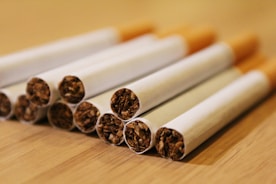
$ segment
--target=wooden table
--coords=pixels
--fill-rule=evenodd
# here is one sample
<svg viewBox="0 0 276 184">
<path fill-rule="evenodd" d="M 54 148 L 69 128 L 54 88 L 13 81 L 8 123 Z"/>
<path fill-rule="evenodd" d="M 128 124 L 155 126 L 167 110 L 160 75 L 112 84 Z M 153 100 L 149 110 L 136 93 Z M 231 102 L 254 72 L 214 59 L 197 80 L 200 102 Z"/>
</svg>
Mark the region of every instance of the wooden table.
<svg viewBox="0 0 276 184">
<path fill-rule="evenodd" d="M 36 125 L 29 125 L 21 124 L 14 120 L 0 122 L 0 183 L 120 183 L 251 183 L 276 183 L 276 95 L 272 94 L 262 102 L 252 108 L 207 141 L 182 161 L 178 162 L 164 159 L 158 156 L 154 150 L 144 155 L 135 155 L 125 145 L 118 147 L 108 145 L 99 140 L 96 134 L 86 135 L 76 132 L 67 132 L 51 128 L 46 122 Z M 220 38 L 225 38 L 245 30 L 255 31 L 260 37 L 261 43 L 261 50 L 270 57 L 275 56 L 276 34 L 276 1 L 256 0 L 230 1 L 209 0 L 199 1 L 174 1 L 170 0 L 130 1 L 125 0 L 111 1 L 106 0 L 96 1 L 70 1 L 62 0 L 48 1 L 44 0 L 38 1 L 33 0 L 25 1 L 3 0 L 0 4 L 0 54 L 2 55 L 57 39 L 89 31 L 101 27 L 137 19 L 149 18 L 155 21 L 158 26 L 164 27 L 181 23 L 188 23 L 196 25 L 207 24 L 213 26 L 217 31 Z"/>
</svg>

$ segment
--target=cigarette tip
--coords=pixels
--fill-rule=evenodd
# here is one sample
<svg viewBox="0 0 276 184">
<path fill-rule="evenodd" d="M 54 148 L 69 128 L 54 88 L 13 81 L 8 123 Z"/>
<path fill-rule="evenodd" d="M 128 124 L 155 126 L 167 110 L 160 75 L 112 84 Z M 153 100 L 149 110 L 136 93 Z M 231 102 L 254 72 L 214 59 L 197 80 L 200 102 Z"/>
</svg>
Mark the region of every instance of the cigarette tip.
<svg viewBox="0 0 276 184">
<path fill-rule="evenodd" d="M 250 32 L 246 31 L 248 32 L 243 32 L 233 37 L 228 40 L 226 40 L 226 43 L 232 48 L 235 59 L 235 62 L 238 62 L 248 57 L 258 50 L 259 46 L 259 39 L 256 33 Z"/>
<path fill-rule="evenodd" d="M 267 61 L 267 58 L 263 53 L 259 52 L 255 52 L 255 53 L 240 62 L 236 63 L 235 66 L 243 73 L 245 73 L 253 69 L 255 69 L 262 65 L 263 64 Z"/>
<path fill-rule="evenodd" d="M 276 89 L 276 57 L 271 59 L 270 59 L 266 62 L 258 67 L 258 71 L 259 70 L 265 74 L 268 78 L 270 82 L 272 89 Z"/>
<path fill-rule="evenodd" d="M 191 29 L 190 28 L 187 34 L 185 32 L 183 36 L 187 43 L 189 47 L 189 53 L 193 53 L 198 51 L 210 45 L 216 41 L 217 36 L 216 32 L 214 28 L 210 26 L 198 26 Z"/>
<path fill-rule="evenodd" d="M 154 22 L 149 20 L 140 20 L 138 21 L 133 21 L 129 23 L 118 26 L 117 27 L 118 30 L 121 38 L 121 41 L 126 41 L 141 35 L 152 32 L 156 29 L 156 26 Z"/>
</svg>

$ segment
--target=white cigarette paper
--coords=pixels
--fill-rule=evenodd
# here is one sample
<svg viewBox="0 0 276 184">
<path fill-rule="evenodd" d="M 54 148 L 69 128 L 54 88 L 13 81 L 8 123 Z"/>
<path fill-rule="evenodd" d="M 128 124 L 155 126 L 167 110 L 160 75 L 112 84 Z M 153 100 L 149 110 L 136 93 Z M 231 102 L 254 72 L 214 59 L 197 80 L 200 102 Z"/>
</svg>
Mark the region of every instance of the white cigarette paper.
<svg viewBox="0 0 276 184">
<path fill-rule="evenodd" d="M 0 78 L 2 79 L 0 82 L 0 86 L 3 86 L 20 81 L 20 80 L 24 80 L 33 75 L 67 63 L 96 52 L 100 50 L 114 45 L 120 41 L 118 34 L 114 28 L 107 28 L 100 30 L 74 37 L 60 40 L 52 43 L 47 44 L 15 53 L 0 57 Z"/>
<path fill-rule="evenodd" d="M 171 64 L 182 57 L 188 54 L 199 50 L 211 44 L 214 40 L 214 33 L 211 29 L 202 28 L 198 29 L 190 30 L 188 32 L 176 33 L 173 35 L 156 42 L 151 45 L 131 53 L 127 53 L 123 56 L 119 58 L 115 58 L 111 64 L 103 63 L 98 65 L 65 77 L 59 86 L 59 89 L 62 99 L 70 103 L 78 103 L 84 98 L 93 96 L 113 87 L 121 84 L 130 80 L 132 80 L 160 69 Z"/>
<path fill-rule="evenodd" d="M 83 70 L 72 73 L 73 79 L 77 78 L 77 81 L 81 83 L 85 91 L 84 97 L 83 95 L 80 100 L 76 101 L 68 101 L 67 94 L 63 90 L 62 85 L 66 85 L 67 80 L 63 80 L 60 84 L 59 91 L 61 95 L 62 99 L 70 103 L 77 103 L 81 100 L 85 98 L 91 97 L 100 93 L 104 91 L 112 88 L 123 83 L 154 71 L 166 66 L 174 62 L 178 59 L 182 57 L 185 53 L 187 49 L 185 43 L 177 36 L 173 36 L 164 39 L 135 51 L 127 53 L 121 57 L 112 58 L 112 62 L 106 62 L 95 65 L 87 68 Z"/>
<path fill-rule="evenodd" d="M 24 80 L 31 76 L 67 63 L 75 60 L 92 54 L 98 51 L 114 45 L 120 42 L 128 40 L 135 37 L 152 31 L 153 27 L 152 23 L 143 21 L 144 22 L 135 22 L 127 25 L 123 25 L 115 27 L 109 27 L 88 33 L 73 37 L 61 40 L 23 51 L 1 57 L 0 60 L 0 78 L 5 80 L 0 80 L 0 86 L 8 85 L 17 81 Z"/>
<path fill-rule="evenodd" d="M 113 112 L 119 117 L 125 120 L 129 120 L 143 113 L 159 104 L 183 91 L 188 89 L 194 85 L 221 71 L 227 68 L 233 64 L 233 54 L 229 46 L 223 43 L 217 43 L 182 60 L 172 65 L 167 67 L 141 79 L 134 82 L 128 85 L 114 93 L 111 102 L 111 107 Z M 134 95 L 130 95 L 138 98 L 139 107 L 134 104 L 135 110 L 130 109 L 126 109 L 126 114 L 121 106 L 120 109 L 117 104 L 121 97 L 121 92 L 125 89 Z M 119 112 L 117 110 L 118 108 L 123 111 Z"/>
<path fill-rule="evenodd" d="M 162 156 L 170 158 L 174 160 L 181 160 L 188 154 L 211 136 L 243 112 L 266 96 L 271 90 L 269 79 L 264 73 L 258 70 L 255 70 L 241 77 L 229 85 L 205 100 L 185 113 L 179 116 L 173 120 L 162 126 L 166 130 L 171 131 L 172 129 L 174 135 L 182 136 L 182 140 L 177 141 L 174 151 L 170 150 L 166 150 L 167 154 L 163 155 L 165 140 L 166 137 L 162 137 L 162 127 L 157 132 L 157 143 L 156 148 Z M 176 144 L 172 142 L 171 144 Z"/>
<path fill-rule="evenodd" d="M 234 67 L 222 72 L 196 87 L 176 97 L 144 114 L 139 117 L 135 118 L 128 122 L 126 124 L 124 128 L 124 138 L 126 143 L 131 150 L 138 154 L 142 154 L 152 148 L 155 144 L 155 134 L 158 128 L 165 124 L 176 117 L 180 115 L 192 107 L 197 104 L 228 84 L 236 79 L 242 75 L 240 71 Z M 142 136 L 148 135 L 141 141 L 136 140 L 132 137 L 135 132 L 139 138 L 141 133 L 141 137 Z M 135 128 L 137 125 L 140 131 L 131 132 L 136 129 Z"/>
<path fill-rule="evenodd" d="M 112 62 L 113 57 L 117 56 L 126 52 L 139 49 L 151 43 L 153 43 L 158 39 L 152 34 L 149 34 L 142 36 L 132 40 L 125 42 L 104 50 L 95 54 L 82 58 L 73 62 L 59 67 L 55 69 L 50 70 L 34 76 L 29 79 L 27 84 L 27 93 L 32 102 L 33 103 L 39 106 L 48 106 L 52 104 L 59 98 L 58 87 L 58 82 L 66 75 L 68 75 L 77 71 L 82 71 L 88 67 L 92 67 L 98 63 L 108 62 Z M 44 89 L 38 89 L 34 86 L 38 79 L 41 80 L 42 85 Z M 44 101 L 39 100 L 42 98 L 38 95 L 44 95 L 44 92 L 48 99 Z M 44 90 L 47 89 L 47 91 Z"/>
<path fill-rule="evenodd" d="M 135 118 L 127 123 L 124 128 L 124 137 L 125 141 L 130 149 L 136 153 L 141 154 L 145 152 L 151 148 L 155 145 L 155 136 L 157 129 L 163 125 L 176 117 L 180 115 L 195 105 L 214 93 L 239 77 L 245 73 L 260 66 L 261 64 L 265 63 L 266 59 L 264 55 L 259 53 L 256 53 L 234 66 L 220 73 L 188 91 L 181 94 L 167 101 L 136 118 Z"/>
<path fill-rule="evenodd" d="M 14 105 L 17 99 L 20 95 L 24 94 L 25 90 L 25 83 L 23 82 L 21 83 L 19 83 L 8 86 L 4 88 L 0 89 L 0 94 L 1 98 L 0 105 L 0 119 L 1 121 L 4 120 L 11 118 L 14 114 Z"/>
<path fill-rule="evenodd" d="M 105 142 L 109 144 L 118 146 L 123 143 L 127 136 L 123 134 L 125 132 L 126 126 L 136 121 L 141 121 L 146 125 L 143 127 L 151 132 L 151 138 L 147 147 L 142 151 L 138 151 L 135 153 L 141 154 L 153 147 L 155 144 L 155 133 L 159 127 L 183 112 L 183 108 L 187 109 L 191 107 L 215 91 L 221 88 L 242 74 L 236 69 L 229 69 L 227 72 L 223 73 L 217 77 L 203 85 L 198 87 L 190 92 L 182 95 L 160 107 L 155 112 L 147 114 L 144 116 L 136 118 L 132 120 L 125 125 L 125 121 L 116 116 L 117 115 L 109 110 L 101 114 L 97 123 L 96 128 L 99 137 Z M 134 151 L 130 145 L 132 143 L 125 141 L 131 150 Z M 146 142 L 141 143 L 141 139 L 139 140 L 141 145 L 146 145 Z M 138 128 L 141 130 L 144 128 L 140 127 Z M 196 96 L 196 98 L 192 98 L 192 96 Z M 180 106 L 185 106 L 181 109 Z M 179 108 L 174 108 L 177 106 Z M 205 90 L 208 88 L 208 91 Z"/>
<path fill-rule="evenodd" d="M 194 54 L 168 67 L 156 72 L 118 90 L 114 93 L 111 99 L 111 109 L 120 119 L 129 120 L 165 101 L 183 91 L 186 90 L 213 75 L 227 68 L 233 64 L 240 61 L 255 52 L 258 45 L 258 43 L 255 35 L 249 34 L 244 35 L 240 35 L 226 42 L 217 43 Z"/>
</svg>

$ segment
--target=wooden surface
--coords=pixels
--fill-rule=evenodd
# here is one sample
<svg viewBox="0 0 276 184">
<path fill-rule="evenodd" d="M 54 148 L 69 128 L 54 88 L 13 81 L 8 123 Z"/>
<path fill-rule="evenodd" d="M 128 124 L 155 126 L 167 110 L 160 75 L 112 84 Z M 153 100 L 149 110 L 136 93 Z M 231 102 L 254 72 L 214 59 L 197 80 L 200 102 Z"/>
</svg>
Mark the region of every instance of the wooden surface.
<svg viewBox="0 0 276 184">
<path fill-rule="evenodd" d="M 109 146 L 97 138 L 96 134 L 86 135 L 76 132 L 66 132 L 51 128 L 46 122 L 34 126 L 17 123 L 16 119 L 0 123 L 0 183 L 127 183 L 266 183 L 276 183 L 276 97 L 275 93 L 256 106 L 249 110 L 202 145 L 181 162 L 176 162 L 160 158 L 154 150 L 144 155 L 135 155 L 124 145 L 119 147 Z M 261 50 L 270 57 L 275 56 L 276 35 L 276 1 L 245 0 L 241 1 L 199 0 L 175 1 L 171 0 L 127 1 L 113 1 L 103 0 L 99 1 L 59 0 L 47 1 L 26 0 L 22 1 L 2 0 L 0 4 L 0 55 L 5 54 L 60 38 L 85 32 L 108 25 L 112 25 L 136 19 L 149 18 L 153 20 L 161 27 L 183 23 L 188 23 L 197 25 L 206 24 L 213 26 L 219 33 L 220 38 L 225 38 L 245 30 L 251 30 L 259 34 L 262 45 Z"/>
</svg>

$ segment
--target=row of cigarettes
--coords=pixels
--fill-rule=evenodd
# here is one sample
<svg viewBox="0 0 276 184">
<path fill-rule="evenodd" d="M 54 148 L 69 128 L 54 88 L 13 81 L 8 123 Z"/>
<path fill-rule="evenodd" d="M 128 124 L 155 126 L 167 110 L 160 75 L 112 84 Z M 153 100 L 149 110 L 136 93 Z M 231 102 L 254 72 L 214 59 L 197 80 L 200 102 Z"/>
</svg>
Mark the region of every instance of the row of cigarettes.
<svg viewBox="0 0 276 184">
<path fill-rule="evenodd" d="M 27 124 L 33 124 L 47 117 L 50 124 L 54 127 L 70 131 L 76 128 L 85 133 L 97 132 L 98 136 L 106 143 L 114 145 L 120 145 L 125 141 L 129 148 L 137 154 L 141 154 L 155 147 L 158 153 L 163 157 L 175 160 L 180 160 L 235 118 L 269 94 L 276 86 L 276 61 L 270 61 L 258 50 L 259 42 L 257 36 L 250 33 L 241 34 L 224 41 L 216 41 L 216 34 L 214 30 L 208 27 L 198 27 L 184 26 L 164 31 L 155 30 L 153 24 L 146 22 L 139 22 L 134 24 L 102 29 L 83 35 L 66 39 L 6 56 L 0 57 L 0 119 L 5 120 L 14 116 L 20 121 Z"/>
</svg>

